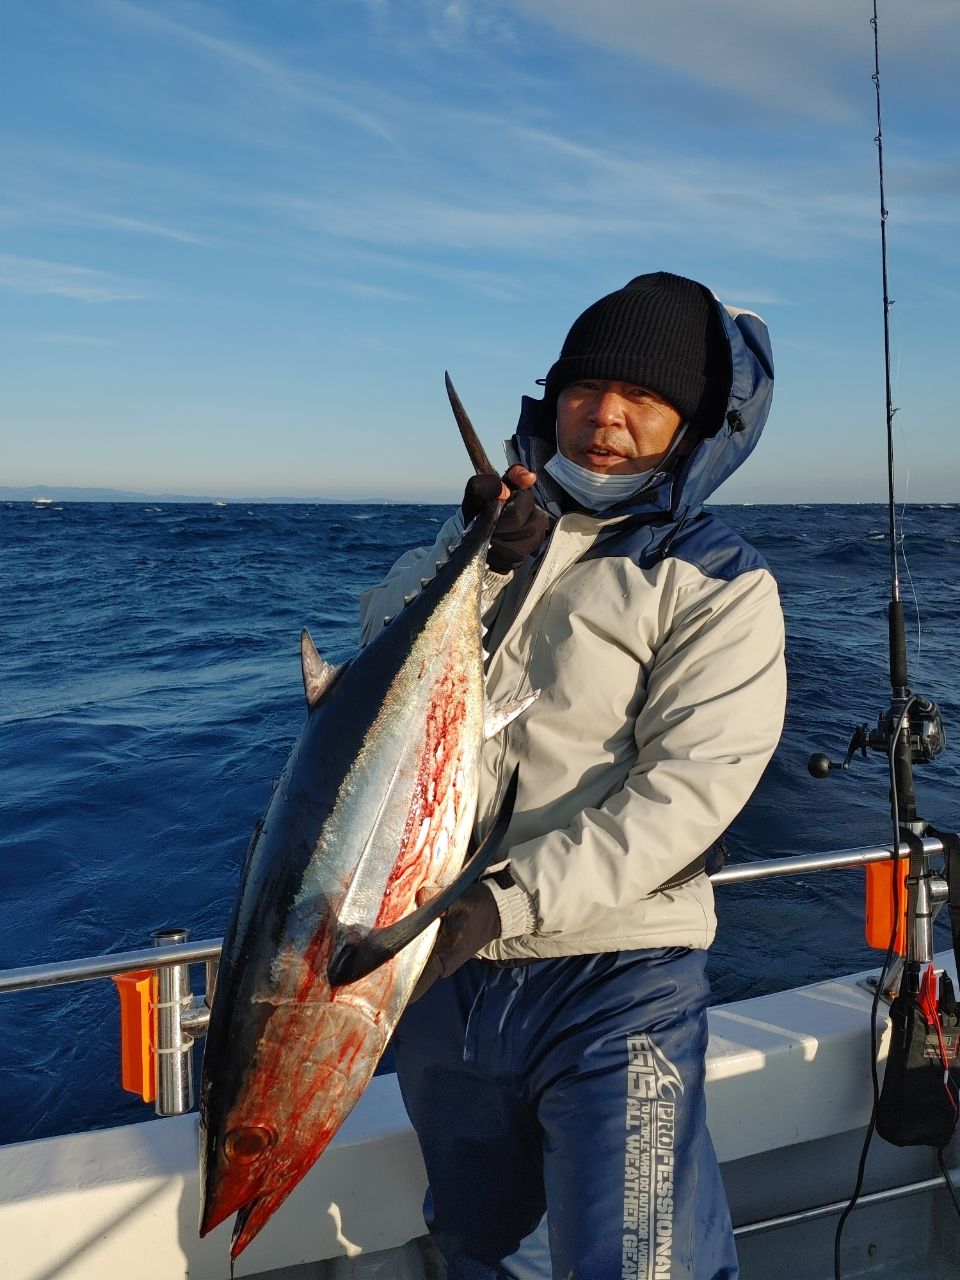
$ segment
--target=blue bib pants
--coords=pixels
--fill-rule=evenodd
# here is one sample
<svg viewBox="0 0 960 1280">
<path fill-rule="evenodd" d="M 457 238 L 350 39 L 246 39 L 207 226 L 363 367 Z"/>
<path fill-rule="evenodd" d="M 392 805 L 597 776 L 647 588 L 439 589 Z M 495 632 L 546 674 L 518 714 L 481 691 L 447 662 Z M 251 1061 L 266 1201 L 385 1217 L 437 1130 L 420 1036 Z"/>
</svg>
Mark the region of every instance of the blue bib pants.
<svg viewBox="0 0 960 1280">
<path fill-rule="evenodd" d="M 577 956 L 507 965 L 473 959 L 407 1009 L 393 1040 L 397 1072 L 407 1110 L 419 1137 L 430 1184 L 423 1212 L 432 1236 L 447 1261 L 449 1280 L 736 1280 L 738 1270 L 727 1203 L 705 1118 L 704 1075 L 709 990 L 703 951 L 664 949 Z"/>
</svg>

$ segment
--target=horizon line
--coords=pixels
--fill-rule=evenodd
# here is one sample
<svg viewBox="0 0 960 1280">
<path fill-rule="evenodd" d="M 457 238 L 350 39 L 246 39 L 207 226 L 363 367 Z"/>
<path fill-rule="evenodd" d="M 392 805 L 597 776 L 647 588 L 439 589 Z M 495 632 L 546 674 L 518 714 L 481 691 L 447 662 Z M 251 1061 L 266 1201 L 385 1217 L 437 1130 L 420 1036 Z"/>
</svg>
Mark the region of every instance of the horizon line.
<svg viewBox="0 0 960 1280">
<path fill-rule="evenodd" d="M 154 502 L 172 505 L 409 505 L 447 507 L 460 505 L 460 499 L 384 496 L 348 497 L 272 495 L 264 496 L 237 496 L 193 494 L 114 489 L 103 486 L 84 486 L 30 485 L 26 486 L 0 486 L 0 502 L 15 504 L 73 503 L 90 505 L 131 504 L 139 502 Z M 771 506 L 889 506 L 887 498 L 866 499 L 842 498 L 829 499 L 794 498 L 782 499 L 707 501 L 704 506 L 732 507 Z M 960 504 L 960 499 L 897 499 L 897 507 L 919 506 L 952 507 Z"/>
</svg>

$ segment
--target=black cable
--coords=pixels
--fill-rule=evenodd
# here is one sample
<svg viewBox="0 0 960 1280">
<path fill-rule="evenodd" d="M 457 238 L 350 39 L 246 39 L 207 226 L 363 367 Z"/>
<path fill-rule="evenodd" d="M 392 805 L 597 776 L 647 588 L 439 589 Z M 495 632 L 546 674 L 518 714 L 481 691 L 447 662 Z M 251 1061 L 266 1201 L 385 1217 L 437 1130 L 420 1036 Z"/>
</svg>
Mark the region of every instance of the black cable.
<svg viewBox="0 0 960 1280">
<path fill-rule="evenodd" d="M 895 751 L 897 743 L 907 721 L 910 708 L 917 699 L 912 695 L 905 704 L 892 737 L 888 755 L 891 784 L 891 804 L 893 823 L 893 926 L 871 1005 L 870 1022 L 870 1063 L 873 1098 L 871 1114 L 861 1151 L 854 1190 L 838 1221 L 834 1244 L 834 1280 L 841 1280 L 840 1259 L 841 1236 L 847 1219 L 855 1207 L 861 1195 L 869 1150 L 875 1130 L 880 1094 L 877 1039 L 879 1002 L 882 997 L 894 951 L 901 913 L 900 892 L 900 844 L 899 809 L 896 782 Z"/>
</svg>

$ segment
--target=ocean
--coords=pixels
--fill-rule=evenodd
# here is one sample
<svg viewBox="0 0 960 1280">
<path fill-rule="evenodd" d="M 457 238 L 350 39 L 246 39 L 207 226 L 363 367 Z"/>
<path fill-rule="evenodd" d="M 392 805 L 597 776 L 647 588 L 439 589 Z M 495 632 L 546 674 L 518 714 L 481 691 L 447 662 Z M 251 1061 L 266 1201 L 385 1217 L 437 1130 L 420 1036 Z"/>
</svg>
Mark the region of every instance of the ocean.
<svg viewBox="0 0 960 1280">
<path fill-rule="evenodd" d="M 358 596 L 408 547 L 432 541 L 449 508 L 413 505 L 193 505 L 0 503 L 0 969 L 147 946 L 154 929 L 183 926 L 197 939 L 222 935 L 249 833 L 265 806 L 304 715 L 298 652 L 299 629 L 307 624 L 322 654 L 336 663 L 354 650 Z M 886 765 L 876 755 L 820 782 L 808 776 L 806 758 L 817 750 L 841 759 L 855 724 L 873 720 L 890 699 L 885 645 L 890 550 L 883 506 L 721 506 L 714 510 L 760 549 L 780 582 L 788 629 L 789 705 L 783 740 L 755 795 L 729 833 L 730 862 L 885 842 L 890 834 Z M 150 1118 L 153 1110 L 120 1091 L 117 1000 L 111 982 L 95 982 L 0 997 L 0 1143 Z M 717 1001 L 761 994 L 876 965 L 880 957 L 863 943 L 863 873 L 844 871 L 717 890 L 720 928 L 709 966 Z M 911 685 L 940 703 L 949 736 L 960 734 L 960 504 L 909 506 L 902 518 Z M 917 772 L 921 816 L 954 830 L 960 820 L 960 763 L 950 745 L 941 760 Z"/>
</svg>

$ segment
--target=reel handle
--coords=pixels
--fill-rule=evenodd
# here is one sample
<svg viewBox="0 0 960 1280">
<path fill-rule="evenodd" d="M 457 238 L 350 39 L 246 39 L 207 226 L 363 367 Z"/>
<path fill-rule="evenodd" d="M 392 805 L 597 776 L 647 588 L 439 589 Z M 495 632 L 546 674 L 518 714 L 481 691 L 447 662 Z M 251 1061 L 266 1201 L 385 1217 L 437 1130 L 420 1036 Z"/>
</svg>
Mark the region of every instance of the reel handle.
<svg viewBox="0 0 960 1280">
<path fill-rule="evenodd" d="M 831 761 L 825 753 L 813 753 L 807 761 L 807 769 L 811 776 L 818 779 L 826 778 L 830 771 L 845 768 L 844 762 Z"/>
</svg>

